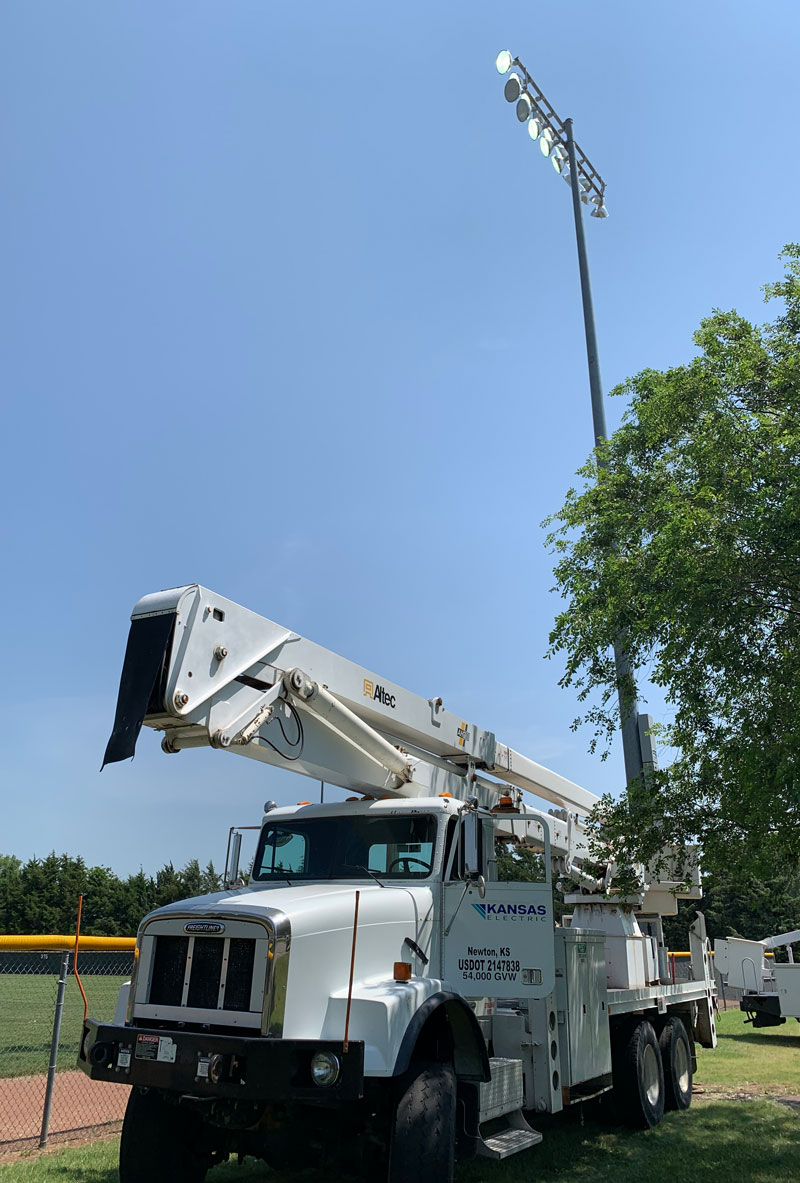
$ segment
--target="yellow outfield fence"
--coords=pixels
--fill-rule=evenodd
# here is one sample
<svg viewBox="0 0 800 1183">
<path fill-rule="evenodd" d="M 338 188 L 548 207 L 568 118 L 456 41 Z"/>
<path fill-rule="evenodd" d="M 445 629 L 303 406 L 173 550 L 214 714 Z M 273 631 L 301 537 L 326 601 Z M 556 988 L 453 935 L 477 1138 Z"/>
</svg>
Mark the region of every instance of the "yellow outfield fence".
<svg viewBox="0 0 800 1183">
<path fill-rule="evenodd" d="M 44 935 L 0 935 L 0 952 L 73 952 L 75 944 L 75 935 L 46 934 Z M 83 952 L 133 952 L 135 945 L 135 937 L 110 937 L 81 935 L 79 942 L 79 954 Z"/>
</svg>

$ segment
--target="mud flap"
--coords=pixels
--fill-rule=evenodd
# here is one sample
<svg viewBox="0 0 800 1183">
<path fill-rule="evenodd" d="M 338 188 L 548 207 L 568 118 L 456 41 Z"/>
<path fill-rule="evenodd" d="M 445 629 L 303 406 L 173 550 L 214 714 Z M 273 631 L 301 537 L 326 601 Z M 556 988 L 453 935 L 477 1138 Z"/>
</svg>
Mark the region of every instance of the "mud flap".
<svg viewBox="0 0 800 1183">
<path fill-rule="evenodd" d="M 159 713 L 164 711 L 162 680 L 170 650 L 176 615 L 174 611 L 135 620 L 131 624 L 124 661 L 113 728 L 105 752 L 101 769 L 108 764 L 133 757 L 137 739 L 147 713 Z"/>
</svg>

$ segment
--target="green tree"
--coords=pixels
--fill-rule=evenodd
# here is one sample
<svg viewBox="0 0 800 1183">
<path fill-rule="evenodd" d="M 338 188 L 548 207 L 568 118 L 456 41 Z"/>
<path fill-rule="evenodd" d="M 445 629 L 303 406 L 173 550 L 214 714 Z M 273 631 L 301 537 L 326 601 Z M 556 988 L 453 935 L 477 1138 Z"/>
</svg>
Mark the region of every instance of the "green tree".
<svg viewBox="0 0 800 1183">
<path fill-rule="evenodd" d="M 14 934 L 18 931 L 13 925 L 20 908 L 22 891 L 21 860 L 11 855 L 0 854 L 0 932 Z"/>
<path fill-rule="evenodd" d="M 182 885 L 180 873 L 175 871 L 174 865 L 170 862 L 157 871 L 155 878 L 155 896 L 154 907 L 160 907 L 184 898 L 185 893 Z"/>
<path fill-rule="evenodd" d="M 698 908 L 704 914 L 710 940 L 738 936 L 753 941 L 800 928 L 800 873 L 794 867 L 765 879 L 759 879 L 753 876 L 722 871 L 704 876 L 702 901 L 679 902 L 678 916 L 664 918 L 664 929 L 668 947 L 673 950 L 688 950 L 688 929 Z M 786 960 L 786 952 L 776 951 L 776 959 Z"/>
<path fill-rule="evenodd" d="M 686 364 L 663 371 L 645 370 L 612 392 L 631 398 L 623 423 L 582 469 L 583 489 L 570 491 L 561 510 L 550 521 L 557 586 L 567 603 L 552 628 L 550 653 L 567 657 L 562 684 L 576 686 L 585 711 L 581 721 L 594 727 L 593 745 L 604 745 L 618 726 L 617 690 L 630 702 L 633 683 L 617 681 L 611 647 L 621 637 L 635 668 L 662 690 L 672 715 L 658 737 L 678 755 L 646 785 L 634 784 L 616 803 L 607 798 L 593 820 L 623 858 L 653 859 L 665 841 L 701 841 L 707 866 L 761 869 L 797 864 L 800 853 L 800 344 L 800 247 L 790 244 L 783 253 L 785 277 L 765 288 L 765 298 L 782 300 L 783 312 L 770 324 L 755 326 L 734 312 L 714 311 L 693 336 L 699 354 Z"/>
<path fill-rule="evenodd" d="M 210 861 L 202 873 L 202 880 L 201 889 L 202 893 L 213 893 L 221 890 L 222 884 L 222 877 L 217 872 L 212 861 Z"/>
<path fill-rule="evenodd" d="M 169 863 L 158 872 L 155 879 L 140 871 L 122 881 L 111 869 L 102 866 L 88 867 L 81 857 L 74 858 L 66 854 L 57 855 L 54 851 L 43 858 L 33 857 L 24 864 L 15 856 L 0 854 L 0 934 L 72 934 L 75 930 L 79 895 L 84 895 L 81 928 L 85 935 L 134 936 L 142 919 L 156 907 L 184 898 L 219 890 L 221 880 L 211 861 L 203 871 L 194 858 L 179 872 Z"/>
<path fill-rule="evenodd" d="M 178 878 L 180 883 L 182 896 L 186 899 L 204 894 L 204 878 L 197 859 L 191 859 L 179 873 Z"/>
</svg>

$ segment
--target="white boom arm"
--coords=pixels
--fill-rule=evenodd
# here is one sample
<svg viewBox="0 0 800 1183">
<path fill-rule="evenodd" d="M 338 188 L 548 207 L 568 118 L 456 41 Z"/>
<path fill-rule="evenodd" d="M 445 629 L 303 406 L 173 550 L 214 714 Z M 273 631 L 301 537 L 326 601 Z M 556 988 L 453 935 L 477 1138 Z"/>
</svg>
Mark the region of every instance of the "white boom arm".
<svg viewBox="0 0 800 1183">
<path fill-rule="evenodd" d="M 785 946 L 788 948 L 793 944 L 800 941 L 800 930 L 792 930 L 792 931 L 779 934 L 770 937 L 761 942 L 766 950 L 773 950 Z M 789 951 L 791 960 L 791 948 Z"/>
<path fill-rule="evenodd" d="M 162 748 L 169 753 L 204 745 L 230 751 L 364 794 L 414 798 L 445 793 L 491 807 L 510 793 L 518 810 L 531 817 L 532 834 L 546 825 L 553 854 L 562 859 L 562 870 L 596 889 L 600 884 L 585 877 L 574 865 L 587 852 L 580 819 L 591 811 L 598 797 L 499 742 L 493 732 L 482 729 L 445 710 L 440 698 L 425 699 L 259 615 L 196 584 L 145 596 L 134 607 L 113 730 L 103 764 L 132 757 L 142 724 L 163 732 Z M 560 808 L 555 815 L 521 804 L 521 794 L 508 786 L 524 790 Z"/>
</svg>

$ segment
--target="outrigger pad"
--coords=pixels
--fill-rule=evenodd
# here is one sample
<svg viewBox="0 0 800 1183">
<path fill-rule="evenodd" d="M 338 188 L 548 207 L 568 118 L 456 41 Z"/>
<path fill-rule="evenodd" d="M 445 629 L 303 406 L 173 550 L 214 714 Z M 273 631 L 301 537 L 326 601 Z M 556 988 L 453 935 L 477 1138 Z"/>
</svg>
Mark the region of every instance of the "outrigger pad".
<svg viewBox="0 0 800 1183">
<path fill-rule="evenodd" d="M 162 675 L 166 670 L 165 660 L 169 653 L 176 614 L 171 612 L 143 618 L 132 621 L 127 643 L 113 729 L 106 748 L 101 770 L 108 764 L 134 757 L 137 738 L 147 713 L 164 713 L 163 692 L 160 697 L 155 692 L 162 689 Z"/>
</svg>

